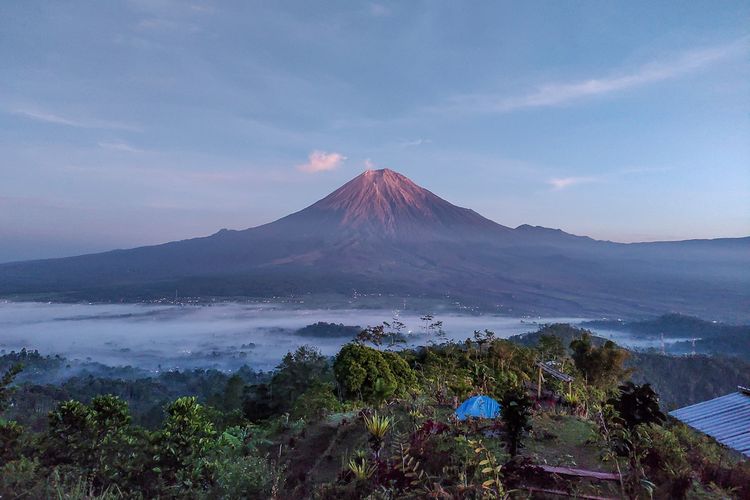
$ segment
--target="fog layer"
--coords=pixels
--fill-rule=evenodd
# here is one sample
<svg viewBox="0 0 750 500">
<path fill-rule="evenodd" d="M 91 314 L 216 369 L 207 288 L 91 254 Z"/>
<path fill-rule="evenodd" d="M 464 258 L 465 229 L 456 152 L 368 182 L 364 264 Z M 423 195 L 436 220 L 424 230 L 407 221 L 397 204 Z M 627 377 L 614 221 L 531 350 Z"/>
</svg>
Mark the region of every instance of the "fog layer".
<svg viewBox="0 0 750 500">
<path fill-rule="evenodd" d="M 111 365 L 133 365 L 149 370 L 200 367 L 214 367 L 230 369 L 246 364 L 255 369 L 270 369 L 277 365 L 283 355 L 303 344 L 315 345 L 325 354 L 333 355 L 348 338 L 313 338 L 294 335 L 299 328 L 320 321 L 362 326 L 376 325 L 393 318 L 394 310 L 357 310 L 289 309 L 282 306 L 230 303 L 207 306 L 174 306 L 135 304 L 109 304 L 97 305 L 0 302 L 0 350 L 38 349 L 42 354 L 58 354 L 70 359 L 89 360 Z M 538 324 L 558 322 L 579 323 L 583 318 L 539 318 L 535 320 L 489 315 L 462 315 L 453 313 L 437 316 L 449 338 L 461 340 L 471 336 L 474 330 L 488 329 L 503 337 L 536 330 Z M 426 342 L 424 323 L 417 312 L 402 312 L 397 316 L 406 326 L 412 345 Z M 623 341 L 628 337 L 621 332 L 607 332 Z"/>
</svg>

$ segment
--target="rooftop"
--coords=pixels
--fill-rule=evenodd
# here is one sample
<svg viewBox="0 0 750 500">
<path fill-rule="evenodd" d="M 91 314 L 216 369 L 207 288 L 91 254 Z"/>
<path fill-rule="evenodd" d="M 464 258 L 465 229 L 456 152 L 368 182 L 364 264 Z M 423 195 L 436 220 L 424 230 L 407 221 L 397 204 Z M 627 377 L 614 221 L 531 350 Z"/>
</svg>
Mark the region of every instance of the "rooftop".
<svg viewBox="0 0 750 500">
<path fill-rule="evenodd" d="M 739 387 L 737 392 L 672 411 L 669 415 L 691 427 L 713 438 L 720 443 L 741 453 L 746 457 L 750 457 L 750 389 Z"/>
</svg>

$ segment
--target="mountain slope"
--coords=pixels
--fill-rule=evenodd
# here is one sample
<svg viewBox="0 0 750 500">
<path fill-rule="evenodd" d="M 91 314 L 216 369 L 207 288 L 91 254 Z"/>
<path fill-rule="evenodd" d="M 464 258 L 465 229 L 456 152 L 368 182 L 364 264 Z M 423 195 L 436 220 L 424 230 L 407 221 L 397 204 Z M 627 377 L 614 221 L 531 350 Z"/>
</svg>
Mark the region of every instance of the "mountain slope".
<svg viewBox="0 0 750 500">
<path fill-rule="evenodd" d="M 328 292 L 350 294 L 355 290 L 362 292 L 460 298 L 505 312 L 555 314 L 661 313 L 668 309 L 713 318 L 715 313 L 731 319 L 746 312 L 750 290 L 750 239 L 710 240 L 628 245 L 597 241 L 556 230 L 523 225 L 513 230 L 444 200 L 400 174 L 387 170 L 367 171 L 309 207 L 271 223 L 241 231 L 223 230 L 211 236 L 158 245 L 76 257 L 0 265 L 0 294 L 25 297 L 47 296 L 84 299 L 135 300 L 172 294 L 177 287 L 183 294 L 207 296 L 264 296 Z"/>
</svg>

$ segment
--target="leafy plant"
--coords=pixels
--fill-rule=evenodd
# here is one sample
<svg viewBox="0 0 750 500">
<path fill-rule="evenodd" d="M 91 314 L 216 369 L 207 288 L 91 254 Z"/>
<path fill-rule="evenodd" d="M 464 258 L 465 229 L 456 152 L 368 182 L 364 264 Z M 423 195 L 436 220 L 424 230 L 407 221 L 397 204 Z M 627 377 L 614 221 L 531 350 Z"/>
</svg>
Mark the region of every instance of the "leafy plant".
<svg viewBox="0 0 750 500">
<path fill-rule="evenodd" d="M 524 433 L 531 429 L 529 421 L 531 402 L 523 390 L 513 389 L 506 392 L 501 401 L 501 415 L 505 428 L 505 435 L 509 453 L 511 457 L 516 456 L 520 447 L 522 446 L 521 440 Z"/>
<path fill-rule="evenodd" d="M 658 395 L 654 392 L 649 384 L 638 385 L 629 381 L 624 384 L 619 386 L 619 396 L 608 401 L 613 407 L 628 429 L 633 430 L 637 425 L 660 424 L 665 421 L 666 417 L 660 410 Z"/>
<path fill-rule="evenodd" d="M 374 411 L 372 415 L 364 415 L 363 418 L 365 425 L 365 427 L 370 436 L 369 441 L 377 458 L 383 445 L 384 438 L 393 424 L 393 420 L 391 416 L 377 414 L 379 413 Z"/>
<path fill-rule="evenodd" d="M 484 446 L 481 440 L 469 440 L 469 444 L 474 447 L 474 452 L 479 459 L 477 464 L 482 477 L 481 487 L 485 494 L 491 498 L 504 498 L 507 496 L 501 478 L 502 467 L 498 462 L 494 454 Z"/>
<path fill-rule="evenodd" d="M 350 459 L 347 464 L 347 468 L 352 474 L 356 481 L 366 481 L 371 478 L 377 469 L 375 465 L 366 463 L 368 462 L 364 459 Z"/>
</svg>

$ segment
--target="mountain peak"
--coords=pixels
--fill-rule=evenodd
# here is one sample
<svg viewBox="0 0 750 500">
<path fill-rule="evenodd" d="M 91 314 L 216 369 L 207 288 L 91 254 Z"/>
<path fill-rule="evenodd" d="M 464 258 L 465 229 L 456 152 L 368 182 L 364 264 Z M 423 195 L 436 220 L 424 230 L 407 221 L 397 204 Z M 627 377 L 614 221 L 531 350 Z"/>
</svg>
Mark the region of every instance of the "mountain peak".
<svg viewBox="0 0 750 500">
<path fill-rule="evenodd" d="M 393 235 L 410 236 L 447 229 L 465 230 L 467 226 L 486 226 L 502 227 L 470 210 L 456 206 L 439 197 L 428 190 L 419 186 L 407 177 L 393 170 L 385 168 L 376 170 L 367 170 L 304 211 L 323 213 L 336 218 L 339 226 L 371 234 L 393 236 Z"/>
</svg>

